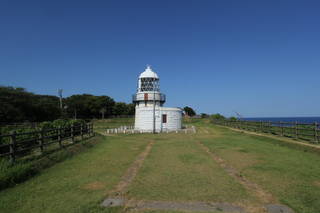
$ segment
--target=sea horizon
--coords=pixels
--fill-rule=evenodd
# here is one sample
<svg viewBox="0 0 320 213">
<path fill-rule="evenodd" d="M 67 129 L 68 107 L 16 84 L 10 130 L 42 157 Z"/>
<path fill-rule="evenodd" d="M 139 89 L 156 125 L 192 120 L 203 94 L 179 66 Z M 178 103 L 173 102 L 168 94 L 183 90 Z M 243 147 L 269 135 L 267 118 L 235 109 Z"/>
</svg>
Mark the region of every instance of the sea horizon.
<svg viewBox="0 0 320 213">
<path fill-rule="evenodd" d="M 291 117 L 248 117 L 242 118 L 243 120 L 254 121 L 269 121 L 276 122 L 280 121 L 285 122 L 291 122 L 308 123 L 316 123 L 314 122 L 320 123 L 320 116 L 293 116 Z"/>
</svg>

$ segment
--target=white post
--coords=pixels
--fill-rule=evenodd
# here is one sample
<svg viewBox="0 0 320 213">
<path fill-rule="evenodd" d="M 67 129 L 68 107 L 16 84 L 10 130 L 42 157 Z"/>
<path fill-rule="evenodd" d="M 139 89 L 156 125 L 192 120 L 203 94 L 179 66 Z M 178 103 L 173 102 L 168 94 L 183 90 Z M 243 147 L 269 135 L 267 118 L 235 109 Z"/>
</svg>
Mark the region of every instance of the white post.
<svg viewBox="0 0 320 213">
<path fill-rule="evenodd" d="M 156 126 L 155 119 L 155 79 L 153 82 L 153 134 L 155 134 L 155 133 L 156 129 L 155 131 Z"/>
</svg>

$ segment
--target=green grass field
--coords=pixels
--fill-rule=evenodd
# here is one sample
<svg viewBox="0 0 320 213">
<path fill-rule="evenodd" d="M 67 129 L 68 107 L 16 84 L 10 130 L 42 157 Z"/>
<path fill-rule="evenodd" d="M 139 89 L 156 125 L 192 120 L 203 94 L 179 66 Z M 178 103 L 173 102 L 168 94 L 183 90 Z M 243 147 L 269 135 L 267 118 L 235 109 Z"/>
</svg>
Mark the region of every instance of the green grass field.
<svg viewBox="0 0 320 213">
<path fill-rule="evenodd" d="M 153 139 L 158 142 L 154 146 L 148 158 L 145 162 L 133 184 L 131 186 L 129 192 L 129 196 L 144 200 L 159 200 L 182 201 L 204 201 L 227 202 L 236 202 L 242 199 L 253 199 L 244 189 L 243 187 L 226 174 L 218 164 L 211 160 L 209 156 L 204 152 L 200 148 L 195 142 L 194 138 L 179 134 L 171 134 L 167 135 L 158 135 Z"/>
<path fill-rule="evenodd" d="M 118 119 L 113 119 L 95 120 L 94 123 L 94 127 L 95 131 L 99 131 L 97 132 L 110 128 L 116 128 L 122 126 L 130 126 L 134 124 L 134 122 L 133 118 L 116 118 Z"/>
<path fill-rule="evenodd" d="M 191 119 L 184 122 L 197 126 L 197 134 L 172 133 L 166 134 L 136 134 L 103 136 L 99 135 L 94 138 L 96 142 L 93 147 L 83 150 L 75 155 L 44 170 L 36 176 L 11 188 L 0 191 L 0 212 L 124 212 L 123 207 L 111 208 L 100 207 L 101 202 L 105 199 L 140 153 L 144 151 L 149 142 L 154 141 L 154 145 L 131 183 L 125 196 L 129 199 L 144 200 L 190 202 L 194 201 L 217 202 L 223 202 L 246 207 L 263 205 L 261 200 L 229 174 L 199 146 L 199 141 L 213 153 L 223 159 L 225 163 L 239 171 L 242 176 L 258 185 L 265 191 L 271 194 L 277 201 L 290 207 L 298 213 L 315 213 L 320 212 L 320 157 L 319 152 L 314 152 L 301 146 L 293 146 L 283 140 L 260 136 L 254 136 L 213 125 L 209 121 L 202 119 Z M 103 133 L 104 128 L 111 128 L 123 125 L 132 125 L 133 119 L 114 119 L 96 122 L 95 127 L 96 131 Z M 168 212 L 174 213 L 179 211 L 138 211 L 159 213 Z"/>
</svg>

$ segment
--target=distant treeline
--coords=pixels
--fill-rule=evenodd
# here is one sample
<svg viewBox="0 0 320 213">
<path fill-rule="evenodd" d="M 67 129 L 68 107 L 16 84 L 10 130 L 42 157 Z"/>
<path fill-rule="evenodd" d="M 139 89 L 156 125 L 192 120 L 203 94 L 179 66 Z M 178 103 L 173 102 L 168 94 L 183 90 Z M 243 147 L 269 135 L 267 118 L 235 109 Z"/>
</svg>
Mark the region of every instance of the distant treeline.
<svg viewBox="0 0 320 213">
<path fill-rule="evenodd" d="M 134 115 L 135 108 L 133 104 L 128 104 L 121 102 L 115 102 L 111 97 L 105 96 L 97 96 L 89 94 L 73 95 L 62 100 L 62 108 L 60 108 L 60 102 L 58 97 L 49 95 L 40 95 L 29 92 L 22 88 L 8 87 L 0 86 L 0 123 L 6 123 L 23 122 L 27 121 L 31 122 L 50 121 L 60 118 L 75 118 L 88 119 L 115 116 L 127 116 Z"/>
</svg>

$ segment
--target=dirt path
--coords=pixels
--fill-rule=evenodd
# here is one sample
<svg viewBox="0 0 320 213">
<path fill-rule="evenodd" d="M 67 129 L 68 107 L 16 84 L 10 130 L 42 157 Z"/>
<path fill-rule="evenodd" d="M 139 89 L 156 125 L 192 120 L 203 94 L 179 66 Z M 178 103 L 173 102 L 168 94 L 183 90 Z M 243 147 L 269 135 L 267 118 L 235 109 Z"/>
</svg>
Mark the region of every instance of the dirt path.
<svg viewBox="0 0 320 213">
<path fill-rule="evenodd" d="M 270 194 L 264 191 L 256 184 L 250 181 L 244 177 L 234 168 L 226 164 L 226 162 L 221 158 L 215 154 L 210 151 L 209 148 L 204 145 L 200 142 L 197 142 L 204 151 L 208 153 L 211 157 L 213 159 L 231 176 L 233 177 L 250 191 L 254 192 L 256 196 L 257 197 L 264 203 L 272 203 L 277 202 L 277 199 L 275 198 Z"/>
<path fill-rule="evenodd" d="M 239 171 L 229 165 L 221 158 L 217 155 L 210 151 L 208 147 L 207 147 L 203 144 L 201 142 L 197 141 L 197 143 L 205 152 L 209 154 L 211 158 L 219 164 L 225 171 L 242 185 L 250 192 L 261 202 L 263 206 L 251 205 L 253 206 L 245 206 L 246 210 L 249 212 L 255 213 L 260 212 L 280 212 L 278 213 L 287 212 L 293 212 L 291 209 L 284 205 L 280 204 L 277 203 L 279 203 L 276 197 L 275 197 L 271 194 L 263 190 L 260 186 L 241 175 Z"/>
<path fill-rule="evenodd" d="M 141 153 L 139 155 L 133 163 L 127 170 L 123 176 L 122 177 L 120 181 L 114 189 L 110 192 L 109 191 L 109 196 L 111 196 L 116 197 L 125 195 L 127 191 L 127 189 L 129 185 L 134 179 L 142 165 L 145 159 L 148 155 L 149 154 L 154 143 L 153 141 L 151 142 L 149 142 L 144 151 Z"/>
<path fill-rule="evenodd" d="M 217 212 L 240 213 L 245 213 L 245 211 L 242 207 L 231 205 L 233 204 L 222 203 L 200 202 L 194 201 L 196 202 L 182 202 L 160 201 L 136 201 L 132 202 L 132 201 L 127 203 L 127 211 L 138 211 L 150 209 L 151 210 L 156 210 L 175 211 L 198 212 Z"/>
<path fill-rule="evenodd" d="M 249 206 L 241 203 L 236 205 L 228 203 L 200 202 L 202 201 L 185 202 L 138 200 L 126 196 L 128 187 L 136 176 L 144 161 L 151 151 L 154 142 L 149 142 L 145 149 L 136 159 L 123 175 L 120 181 L 113 190 L 108 193 L 108 197 L 103 201 L 102 206 L 106 207 L 123 206 L 125 212 L 133 211 L 134 212 L 140 212 L 146 210 L 184 211 L 189 212 L 217 212 L 240 213 L 293 213 L 293 211 L 287 207 L 278 203 L 277 199 L 262 189 L 256 184 L 243 177 L 238 171 L 230 166 L 221 158 L 212 152 L 204 145 L 201 142 L 197 141 L 198 145 L 231 176 L 241 184 L 258 199 L 259 203 L 256 203 Z"/>
</svg>

